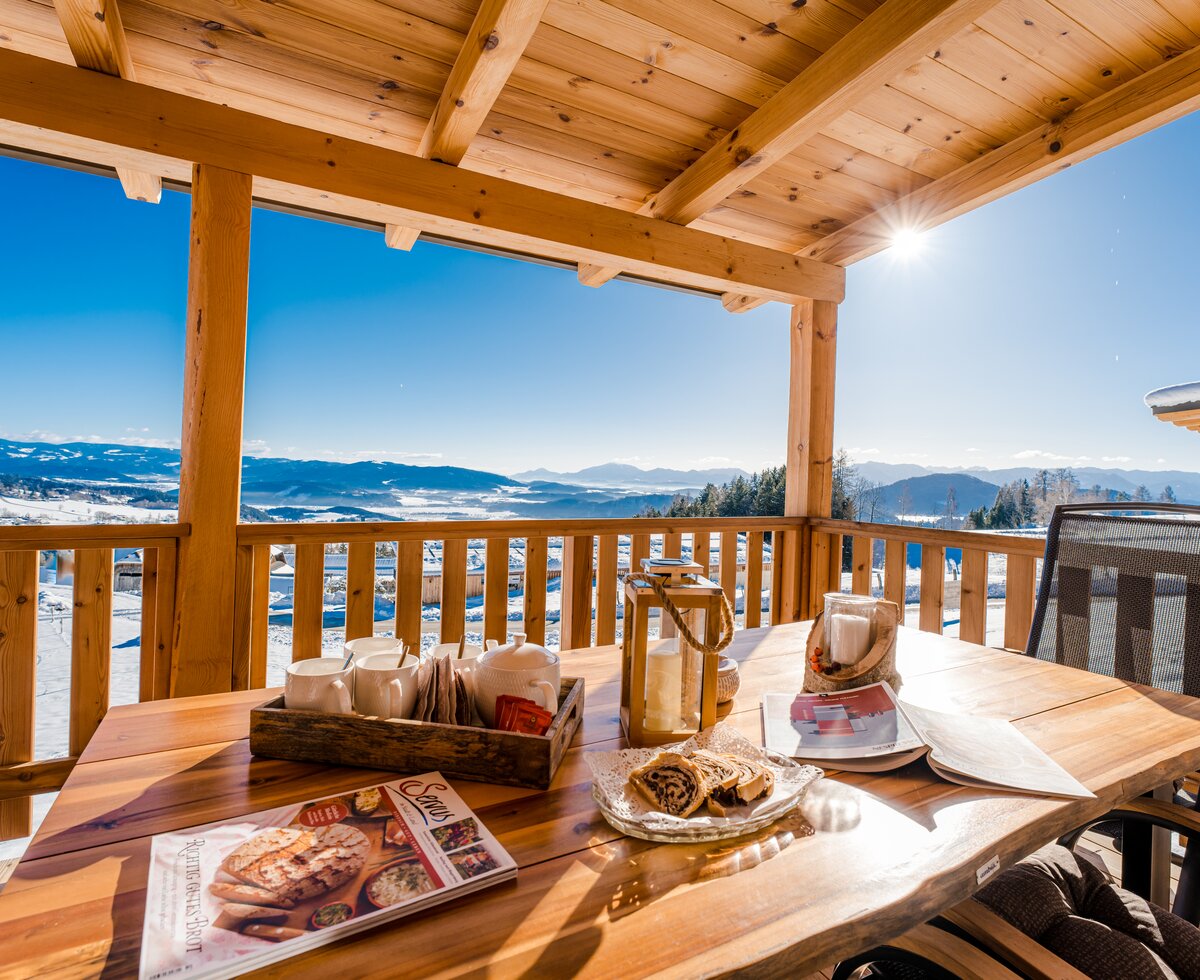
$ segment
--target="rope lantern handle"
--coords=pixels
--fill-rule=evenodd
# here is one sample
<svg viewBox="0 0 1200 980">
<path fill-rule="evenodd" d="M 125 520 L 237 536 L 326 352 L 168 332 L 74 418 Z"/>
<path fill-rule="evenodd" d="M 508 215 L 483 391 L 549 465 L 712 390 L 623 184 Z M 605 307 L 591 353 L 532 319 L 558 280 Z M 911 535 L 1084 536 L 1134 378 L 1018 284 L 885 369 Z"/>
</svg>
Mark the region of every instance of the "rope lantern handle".
<svg viewBox="0 0 1200 980">
<path fill-rule="evenodd" d="M 628 584 L 633 581 L 647 585 L 656 595 L 660 601 L 664 611 L 674 623 L 682 640 L 694 649 L 704 654 L 718 654 L 730 645 L 734 637 L 735 620 L 733 608 L 723 589 L 721 593 L 720 620 L 721 634 L 717 642 L 711 646 L 699 640 L 691 631 L 687 625 L 682 614 L 668 595 L 658 576 L 646 572 L 636 573 L 630 572 L 623 577 L 623 584 Z"/>
</svg>

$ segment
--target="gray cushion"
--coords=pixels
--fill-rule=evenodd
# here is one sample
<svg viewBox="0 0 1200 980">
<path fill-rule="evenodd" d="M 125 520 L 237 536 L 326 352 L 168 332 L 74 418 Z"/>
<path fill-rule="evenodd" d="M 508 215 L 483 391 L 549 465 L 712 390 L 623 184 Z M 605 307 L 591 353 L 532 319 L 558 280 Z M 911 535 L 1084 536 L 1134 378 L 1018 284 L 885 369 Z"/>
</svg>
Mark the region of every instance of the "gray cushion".
<svg viewBox="0 0 1200 980">
<path fill-rule="evenodd" d="M 1088 976 L 1102 980 L 1126 980 L 1130 978 L 1168 978 L 1172 980 L 1200 980 L 1200 930 L 1185 921 L 1108 882 L 1102 872 L 1061 845 L 1049 845 L 1030 856 L 983 887 L 974 898 Z"/>
</svg>

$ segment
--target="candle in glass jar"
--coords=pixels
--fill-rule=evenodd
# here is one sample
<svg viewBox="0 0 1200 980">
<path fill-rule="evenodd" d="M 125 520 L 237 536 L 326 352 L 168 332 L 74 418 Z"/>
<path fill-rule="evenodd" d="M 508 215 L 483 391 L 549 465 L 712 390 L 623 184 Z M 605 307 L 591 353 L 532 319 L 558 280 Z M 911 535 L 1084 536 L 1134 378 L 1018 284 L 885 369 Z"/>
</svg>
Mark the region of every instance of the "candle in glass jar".
<svg viewBox="0 0 1200 980">
<path fill-rule="evenodd" d="M 868 618 L 846 613 L 836 613 L 831 616 L 830 633 L 830 656 L 834 662 L 845 665 L 856 665 L 868 651 L 870 644 L 870 622 Z"/>
<path fill-rule="evenodd" d="M 682 675 L 682 659 L 676 643 L 670 643 L 648 650 L 646 656 L 646 700 L 645 723 L 646 728 L 658 731 L 676 731 L 681 723 Z"/>
</svg>

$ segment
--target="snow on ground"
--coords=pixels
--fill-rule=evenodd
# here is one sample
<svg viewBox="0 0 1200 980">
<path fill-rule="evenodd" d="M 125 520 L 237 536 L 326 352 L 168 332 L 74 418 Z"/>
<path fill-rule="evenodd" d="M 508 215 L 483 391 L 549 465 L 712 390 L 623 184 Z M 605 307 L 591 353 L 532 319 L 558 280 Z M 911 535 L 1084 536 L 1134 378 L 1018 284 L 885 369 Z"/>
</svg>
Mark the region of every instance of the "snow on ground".
<svg viewBox="0 0 1200 980">
<path fill-rule="evenodd" d="M 174 523 L 178 517 L 175 510 L 152 510 L 144 507 L 113 503 L 98 503 L 80 500 L 30 500 L 23 498 L 0 495 L 0 518 L 19 518 L 24 521 L 41 521 L 66 524 L 73 523 L 87 524 L 112 523 L 113 518 L 136 523 L 159 522 Z"/>
</svg>

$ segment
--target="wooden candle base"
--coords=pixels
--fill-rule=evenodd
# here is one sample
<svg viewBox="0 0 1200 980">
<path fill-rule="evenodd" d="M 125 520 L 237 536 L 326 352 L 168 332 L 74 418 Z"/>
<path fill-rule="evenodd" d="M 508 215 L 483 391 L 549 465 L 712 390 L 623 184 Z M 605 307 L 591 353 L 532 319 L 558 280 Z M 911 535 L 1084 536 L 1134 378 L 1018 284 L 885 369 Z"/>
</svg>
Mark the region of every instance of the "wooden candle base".
<svg viewBox="0 0 1200 980">
<path fill-rule="evenodd" d="M 895 665 L 897 633 L 901 612 L 899 605 L 886 600 L 879 600 L 876 609 L 876 639 L 871 648 L 856 665 L 839 666 L 836 670 L 817 672 L 813 667 L 814 654 L 821 648 L 824 634 L 823 612 L 816 617 L 808 639 L 805 657 L 805 672 L 804 691 L 812 693 L 825 693 L 839 691 L 885 681 L 897 690 L 902 682 Z"/>
</svg>

